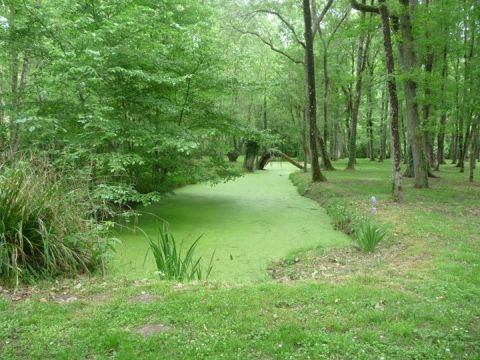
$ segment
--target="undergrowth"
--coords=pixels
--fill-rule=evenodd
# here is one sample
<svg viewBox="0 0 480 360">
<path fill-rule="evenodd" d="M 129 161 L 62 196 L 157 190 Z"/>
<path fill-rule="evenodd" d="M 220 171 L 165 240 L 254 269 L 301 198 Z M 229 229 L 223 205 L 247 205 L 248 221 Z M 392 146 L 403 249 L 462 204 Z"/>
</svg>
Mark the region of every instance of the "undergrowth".
<svg viewBox="0 0 480 360">
<path fill-rule="evenodd" d="M 7 283 L 26 281 L 36 278 L 86 273 L 105 268 L 106 257 L 111 247 L 109 242 L 104 237 L 107 225 L 98 223 L 92 220 L 93 205 L 89 199 L 88 183 L 84 179 L 57 172 L 46 160 L 31 157 L 17 160 L 13 163 L 4 163 L 0 165 L 0 280 Z"/>
</svg>

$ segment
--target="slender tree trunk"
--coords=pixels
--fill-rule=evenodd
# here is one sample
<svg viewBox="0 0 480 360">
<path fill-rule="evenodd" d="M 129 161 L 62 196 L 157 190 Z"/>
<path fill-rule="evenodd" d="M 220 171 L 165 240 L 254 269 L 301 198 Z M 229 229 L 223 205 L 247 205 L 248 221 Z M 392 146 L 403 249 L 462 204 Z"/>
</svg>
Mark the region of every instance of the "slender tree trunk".
<svg viewBox="0 0 480 360">
<path fill-rule="evenodd" d="M 357 133 L 358 115 L 360 106 L 362 86 L 362 79 L 367 59 L 370 35 L 366 37 L 362 34 L 359 39 L 356 60 L 356 68 L 355 95 L 353 103 L 350 127 L 349 150 L 349 159 L 347 169 L 354 170 L 356 161 L 356 145 Z M 366 18 L 365 15 L 362 11 L 362 19 Z"/>
<path fill-rule="evenodd" d="M 414 186 L 417 188 L 428 188 L 428 177 L 426 160 L 424 150 L 423 138 L 421 129 L 417 99 L 417 82 L 415 79 L 415 73 L 418 69 L 417 60 L 417 56 L 414 43 L 411 20 L 411 11 L 408 0 L 400 0 L 403 7 L 400 17 L 400 28 L 402 36 L 400 55 L 406 76 L 404 87 L 407 108 L 408 128 L 409 140 L 412 150 L 414 173 Z"/>
<path fill-rule="evenodd" d="M 372 88 L 373 84 L 372 81 L 373 75 L 373 71 L 371 71 L 370 76 L 370 83 L 367 89 L 367 101 L 368 105 L 367 114 L 367 123 L 368 149 L 368 156 L 371 162 L 375 160 L 374 144 L 373 121 L 372 116 L 373 118 L 373 99 Z"/>
<path fill-rule="evenodd" d="M 328 89 L 329 85 L 328 70 L 328 55 L 326 47 L 324 50 L 323 59 L 323 68 L 324 84 L 323 91 L 324 89 L 323 98 L 323 115 L 324 119 L 323 136 L 324 141 L 326 146 L 328 146 Z"/>
<path fill-rule="evenodd" d="M 462 149 L 463 158 L 459 159 L 460 168 L 460 172 L 463 173 L 464 169 L 465 159 L 467 155 L 469 146 L 472 138 L 473 132 L 473 128 L 472 123 L 471 125 L 469 120 L 466 131 L 465 136 L 463 150 Z"/>
<path fill-rule="evenodd" d="M 476 167 L 477 158 L 478 154 L 479 136 L 480 119 L 480 115 L 477 115 L 476 121 L 474 123 L 472 133 L 472 139 L 470 153 L 469 176 L 469 181 L 473 183 L 474 177 L 474 171 Z"/>
<path fill-rule="evenodd" d="M 402 188 L 401 183 L 400 165 L 401 161 L 401 150 L 399 130 L 399 106 L 396 85 L 394 63 L 388 9 L 384 0 L 380 0 L 379 11 L 382 19 L 383 39 L 385 55 L 387 67 L 387 80 L 391 109 L 391 142 L 392 164 L 392 176 L 393 196 L 395 200 L 399 201 Z"/>
<path fill-rule="evenodd" d="M 465 12 L 463 31 L 464 31 L 463 35 L 465 50 L 464 57 L 463 95 L 460 120 L 459 133 L 460 137 L 459 146 L 459 161 L 457 165 L 460 169 L 460 172 L 464 172 L 464 165 L 466 154 L 468 150 L 471 126 L 471 112 L 469 106 L 467 106 L 469 102 L 469 87 L 471 81 L 470 70 L 470 63 L 473 56 L 475 43 L 476 21 L 472 21 L 469 25 L 468 18 L 468 6 L 465 0 L 464 1 L 464 14 Z M 472 33 L 469 39 L 468 37 L 468 31 L 471 28 Z M 467 54 L 467 42 L 470 41 L 469 49 Z M 466 128 L 465 138 L 463 131 L 465 126 Z"/>
<path fill-rule="evenodd" d="M 458 155 L 458 142 L 459 138 L 458 123 L 458 119 L 456 119 L 454 127 L 455 127 L 454 131 L 452 135 L 453 139 L 452 144 L 450 148 L 451 155 L 450 157 L 452 161 L 451 162 L 452 164 L 456 164 L 457 163 Z"/>
<path fill-rule="evenodd" d="M 425 71 L 426 75 L 425 88 L 425 95 L 426 101 L 423 107 L 423 125 L 424 151 L 427 158 L 427 166 L 429 169 L 434 166 L 434 158 L 432 157 L 433 149 L 433 145 L 431 141 L 431 137 L 430 130 L 431 126 L 430 111 L 430 100 L 431 94 L 430 81 L 429 76 L 431 75 L 433 68 L 434 57 L 433 50 L 429 49 L 427 55 L 425 63 Z"/>
<path fill-rule="evenodd" d="M 447 118 L 447 112 L 446 108 L 442 108 L 441 112 L 440 121 L 439 132 L 437 138 L 437 160 L 435 168 L 436 172 L 440 170 L 440 165 L 445 164 L 445 149 L 444 151 L 445 143 L 445 130 Z M 448 73 L 447 50 L 447 46 L 444 47 L 443 56 L 442 81 L 442 85 L 441 90 L 442 96 L 444 97 L 446 96 L 445 85 L 447 79 Z"/>
<path fill-rule="evenodd" d="M 381 113 L 380 122 L 381 120 L 380 129 L 380 151 L 379 162 L 383 162 L 385 160 L 386 156 L 386 121 L 388 118 L 389 105 L 388 98 L 385 93 L 385 89 L 382 89 L 381 106 Z M 397 108 L 397 112 L 398 114 L 398 110 Z"/>
<path fill-rule="evenodd" d="M 402 109 L 402 105 L 401 107 L 399 103 L 399 116 L 401 121 L 402 141 L 403 149 L 402 153 L 404 165 L 408 163 L 409 153 L 409 148 L 407 144 L 407 137 L 405 127 L 405 122 L 404 113 Z"/>
<path fill-rule="evenodd" d="M 265 94 L 264 93 L 263 100 L 263 128 L 265 131 L 268 127 L 267 120 L 267 98 Z"/>
<path fill-rule="evenodd" d="M 302 118 L 302 138 L 303 142 L 304 160 L 304 170 L 305 174 L 308 170 L 308 164 L 309 150 L 307 144 L 307 123 L 306 110 L 305 108 L 302 112 L 303 117 Z"/>
<path fill-rule="evenodd" d="M 407 151 L 406 164 L 407 166 L 405 171 L 403 175 L 404 177 L 413 178 L 414 176 L 414 164 L 412 150 L 412 148 L 409 144 Z"/>
<path fill-rule="evenodd" d="M 316 120 L 316 98 L 315 75 L 315 71 L 313 43 L 312 20 L 310 2 L 309 0 L 303 0 L 303 7 L 305 31 L 305 67 L 308 98 L 308 115 L 310 128 L 309 132 L 310 140 L 311 162 L 312 170 L 312 182 L 327 181 L 321 171 L 318 159 L 317 139 L 318 135 L 318 130 Z"/>
</svg>

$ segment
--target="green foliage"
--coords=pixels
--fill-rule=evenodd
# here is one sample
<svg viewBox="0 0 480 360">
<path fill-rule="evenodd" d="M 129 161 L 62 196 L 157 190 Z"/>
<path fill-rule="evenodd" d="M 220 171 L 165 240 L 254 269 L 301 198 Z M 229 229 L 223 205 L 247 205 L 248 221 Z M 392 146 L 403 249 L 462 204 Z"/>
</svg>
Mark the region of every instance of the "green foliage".
<svg viewBox="0 0 480 360">
<path fill-rule="evenodd" d="M 338 200 L 334 200 L 329 203 L 327 209 L 327 213 L 332 217 L 334 228 L 344 232 L 349 235 L 353 233 L 355 215 L 351 209 L 344 201 Z"/>
<path fill-rule="evenodd" d="M 356 246 L 363 252 L 369 253 L 374 251 L 379 242 L 383 240 L 386 234 L 385 228 L 376 224 L 372 221 L 367 221 L 360 224 L 355 227 L 354 235 L 355 241 Z"/>
<path fill-rule="evenodd" d="M 153 239 L 143 232 L 149 243 L 149 250 L 154 257 L 158 274 L 161 279 L 182 281 L 199 280 L 208 279 L 213 267 L 213 262 L 214 252 L 212 255 L 209 263 L 205 271 L 202 266 L 202 257 L 195 258 L 195 251 L 201 236 L 196 239 L 187 249 L 183 255 L 183 244 L 178 246 L 167 225 L 163 224 L 159 229 L 159 234 L 157 239 Z"/>
<path fill-rule="evenodd" d="M 106 257 L 111 249 L 110 243 L 104 237 L 107 224 L 99 225 L 91 218 L 95 208 L 89 200 L 87 183 L 78 177 L 70 178 L 65 174 L 56 172 L 45 160 L 20 160 L 10 166 L 4 162 L 0 167 L 0 279 L 20 281 L 32 278 L 65 275 L 72 275 L 94 271 L 100 267 L 104 270 Z"/>
<path fill-rule="evenodd" d="M 241 129 L 242 138 L 245 143 L 252 142 L 264 147 L 271 147 L 277 145 L 281 143 L 281 139 L 278 135 L 273 133 L 269 129 L 260 130 L 250 126 Z"/>
<path fill-rule="evenodd" d="M 383 240 L 386 234 L 385 228 L 375 223 L 373 219 L 358 214 L 354 211 L 353 207 L 348 205 L 344 200 L 331 200 L 327 208 L 327 212 L 331 217 L 335 228 L 353 237 L 356 246 L 363 252 L 373 252 L 378 243 Z"/>
</svg>

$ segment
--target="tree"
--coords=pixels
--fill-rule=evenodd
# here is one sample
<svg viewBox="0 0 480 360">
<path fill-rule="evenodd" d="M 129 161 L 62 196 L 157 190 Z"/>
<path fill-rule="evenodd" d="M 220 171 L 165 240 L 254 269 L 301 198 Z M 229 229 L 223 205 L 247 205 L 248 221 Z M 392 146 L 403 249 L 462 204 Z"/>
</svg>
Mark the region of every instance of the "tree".
<svg viewBox="0 0 480 360">
<path fill-rule="evenodd" d="M 363 30 L 359 37 L 355 63 L 356 68 L 355 73 L 355 89 L 353 102 L 352 106 L 350 127 L 349 146 L 349 158 L 347 168 L 351 170 L 355 169 L 356 157 L 357 128 L 362 90 L 363 73 L 366 68 L 368 60 L 371 37 L 370 33 L 364 34 Z M 365 19 L 365 13 L 362 11 L 361 18 L 361 22 L 363 23 Z"/>
<path fill-rule="evenodd" d="M 394 199 L 399 200 L 402 187 L 401 184 L 400 164 L 401 160 L 400 149 L 399 122 L 399 106 L 397 94 L 397 90 L 395 76 L 395 70 L 392 44 L 390 26 L 390 17 L 389 12 L 384 0 L 380 0 L 379 7 L 370 7 L 363 5 L 363 6 L 353 1 L 352 2 L 353 7 L 362 11 L 376 13 L 380 14 L 382 22 L 384 51 L 387 71 L 387 83 L 390 101 L 391 115 L 391 122 L 390 127 L 391 131 L 392 157 L 392 187 Z"/>
<path fill-rule="evenodd" d="M 313 39 L 312 22 L 310 2 L 309 0 L 303 0 L 303 8 L 305 28 L 305 67 L 307 87 L 308 103 L 308 115 L 310 127 L 309 133 L 310 139 L 311 162 L 312 172 L 312 182 L 326 181 L 326 179 L 321 172 L 318 160 L 317 139 L 319 135 L 317 126 L 316 111 L 316 96 L 315 73 L 315 68 L 313 46 Z"/>
</svg>

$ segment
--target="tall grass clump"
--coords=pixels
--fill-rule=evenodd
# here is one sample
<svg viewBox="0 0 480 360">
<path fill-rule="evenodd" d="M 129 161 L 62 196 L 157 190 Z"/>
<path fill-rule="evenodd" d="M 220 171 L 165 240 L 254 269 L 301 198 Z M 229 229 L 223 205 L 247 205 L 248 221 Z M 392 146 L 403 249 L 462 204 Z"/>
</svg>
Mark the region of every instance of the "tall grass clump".
<svg viewBox="0 0 480 360">
<path fill-rule="evenodd" d="M 360 225 L 355 229 L 355 241 L 356 245 L 361 251 L 369 253 L 374 251 L 379 242 L 383 240 L 386 234 L 385 228 L 374 223 L 370 221 L 366 221 Z"/>
<path fill-rule="evenodd" d="M 43 159 L 32 158 L 19 159 L 14 162 L 0 164 L 0 280 L 6 282 L 28 280 L 41 277 L 51 277 L 59 275 L 68 276 L 92 271 L 104 265 L 104 258 L 109 246 L 102 236 L 103 228 L 91 219 L 92 206 L 88 199 L 88 182 L 78 177 L 69 178 L 66 174 L 58 172 Z"/>
<path fill-rule="evenodd" d="M 158 273 L 161 279 L 166 280 L 188 281 L 193 280 L 201 280 L 208 279 L 213 267 L 213 262 L 214 252 L 208 265 L 205 269 L 202 266 L 202 257 L 195 258 L 195 252 L 201 236 L 198 238 L 187 248 L 185 253 L 183 253 L 183 245 L 178 246 L 167 225 L 163 224 L 159 229 L 159 233 L 156 239 L 153 239 L 144 232 L 149 244 L 149 250 L 153 255 Z"/>
</svg>

